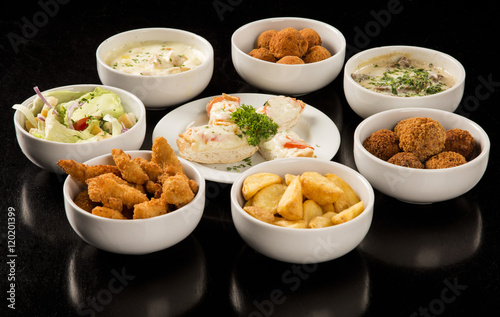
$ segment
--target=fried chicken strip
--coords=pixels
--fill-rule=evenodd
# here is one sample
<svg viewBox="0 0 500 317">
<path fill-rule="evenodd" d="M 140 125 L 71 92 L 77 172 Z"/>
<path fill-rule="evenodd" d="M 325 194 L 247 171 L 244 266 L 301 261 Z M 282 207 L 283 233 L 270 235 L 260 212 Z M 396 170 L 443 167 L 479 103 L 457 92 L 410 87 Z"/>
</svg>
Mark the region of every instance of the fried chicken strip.
<svg viewBox="0 0 500 317">
<path fill-rule="evenodd" d="M 165 200 L 168 204 L 172 204 L 179 208 L 185 205 L 191 201 L 195 196 L 191 187 L 190 182 L 188 178 L 184 173 L 178 173 L 174 176 L 168 177 L 164 182 L 162 188 L 162 192 L 161 199 Z"/>
<path fill-rule="evenodd" d="M 142 219 L 154 217 L 168 213 L 168 206 L 167 202 L 163 199 L 159 198 L 153 198 L 149 201 L 144 202 L 136 205 L 134 207 L 133 219 Z"/>
<path fill-rule="evenodd" d="M 119 149 L 112 149 L 111 153 L 116 165 L 120 171 L 123 179 L 132 183 L 139 184 L 143 184 L 150 179 L 149 178 L 145 171 L 142 169 L 140 164 L 136 161 L 132 160 L 130 155 L 126 154 L 123 150 Z"/>
<path fill-rule="evenodd" d="M 116 219 L 127 219 L 121 212 L 111 208 L 100 206 L 96 207 L 92 209 L 92 214 L 103 217 L 107 218 Z"/>
<path fill-rule="evenodd" d="M 153 140 L 152 151 L 152 157 L 151 162 L 155 163 L 164 169 L 167 169 L 167 173 L 174 175 L 177 173 L 184 173 L 183 168 L 177 156 L 172 148 L 164 137 L 158 137 Z"/>
<path fill-rule="evenodd" d="M 85 185 L 87 180 L 87 179 L 95 177 L 103 174 L 112 173 L 118 176 L 121 175 L 120 171 L 117 166 L 107 165 L 88 165 L 81 163 L 68 159 L 59 160 L 57 164 L 60 167 L 69 175 L 70 175 L 81 183 Z"/>
<path fill-rule="evenodd" d="M 104 174 L 87 180 L 88 190 L 89 196 L 92 201 L 104 203 L 116 202 L 115 199 L 119 199 L 127 208 L 131 208 L 136 204 L 149 200 L 146 194 L 126 184 L 120 183 L 112 176 L 109 174 Z"/>
</svg>

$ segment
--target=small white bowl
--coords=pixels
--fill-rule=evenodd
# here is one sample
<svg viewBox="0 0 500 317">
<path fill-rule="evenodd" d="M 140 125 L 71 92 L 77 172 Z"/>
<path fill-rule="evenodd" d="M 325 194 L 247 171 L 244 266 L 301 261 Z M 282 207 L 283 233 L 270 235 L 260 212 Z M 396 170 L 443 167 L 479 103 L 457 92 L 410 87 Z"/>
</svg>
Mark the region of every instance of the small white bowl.
<svg viewBox="0 0 500 317">
<path fill-rule="evenodd" d="M 186 174 L 190 178 L 195 180 L 199 186 L 198 192 L 192 201 L 185 206 L 167 214 L 147 219 L 122 220 L 100 217 L 83 210 L 74 203 L 74 198 L 86 187 L 69 175 L 65 181 L 63 187 L 64 203 L 67 217 L 70 224 L 74 230 L 83 240 L 99 249 L 120 254 L 147 254 L 168 248 L 183 240 L 196 228 L 202 216 L 205 202 L 205 180 L 191 162 L 179 158 Z M 114 165 L 113 157 L 109 154 L 100 156 L 85 162 L 85 164 L 94 165 L 102 164 Z M 139 157 L 151 160 L 151 151 L 126 151 L 132 158 Z"/>
<path fill-rule="evenodd" d="M 342 33 L 337 29 L 326 23 L 311 19 L 292 17 L 279 17 L 260 20 L 242 26 L 233 33 L 231 40 L 231 51 L 233 64 L 238 74 L 251 85 L 268 92 L 297 96 L 321 89 L 333 81 L 338 75 L 343 67 L 346 48 L 346 42 Z M 322 46 L 329 50 L 333 55 L 328 59 L 313 63 L 297 65 L 289 65 L 272 63 L 255 58 L 247 54 L 255 47 L 256 39 L 262 32 L 273 29 L 278 31 L 288 27 L 292 27 L 298 30 L 305 28 L 313 28 L 321 37 L 323 42 Z"/>
<path fill-rule="evenodd" d="M 484 130 L 474 122 L 462 116 L 442 110 L 421 108 L 400 109 L 388 110 L 371 116 L 361 122 L 356 129 L 354 135 L 354 158 L 358 171 L 369 180 L 373 187 L 385 194 L 402 201 L 421 204 L 443 201 L 458 197 L 471 189 L 480 181 L 487 167 L 490 149 L 490 139 Z M 399 121 L 410 117 L 429 117 L 439 122 L 446 130 L 454 128 L 468 130 L 474 138 L 479 152 L 477 156 L 465 164 L 456 167 L 441 169 L 418 169 L 399 166 L 389 163 L 374 156 L 363 147 L 362 143 L 370 134 L 380 129 L 387 129 L 392 130 Z"/>
<path fill-rule="evenodd" d="M 393 109 L 415 107 L 439 109 L 452 112 L 458 107 L 463 95 L 466 75 L 463 66 L 456 59 L 449 55 L 435 50 L 419 47 L 409 46 L 385 46 L 366 50 L 356 54 L 347 61 L 344 68 L 344 92 L 348 103 L 355 113 L 364 118 L 379 112 Z M 433 62 L 432 63 L 436 66 L 444 69 L 454 77 L 455 81 L 454 86 L 444 91 L 431 95 L 416 97 L 402 97 L 386 95 L 369 90 L 363 87 L 352 78 L 351 74 L 371 60 L 371 59 L 386 55 L 397 57 L 403 55 L 411 59 Z"/>
<path fill-rule="evenodd" d="M 142 100 L 148 109 L 161 109 L 176 105 L 181 104 L 195 97 L 203 91 L 209 83 L 213 74 L 214 58 L 213 48 L 207 40 L 200 36 L 184 30 L 165 28 L 145 28 L 127 31 L 117 34 L 107 39 L 98 46 L 96 53 L 98 75 L 103 84 L 119 87 L 135 94 Z M 204 58 L 203 62 L 198 66 L 190 70 L 176 74 L 159 76 L 144 76 L 126 73 L 113 69 L 106 61 L 114 51 L 131 44 L 144 41 L 172 41 L 187 44 L 200 51 Z"/>
<path fill-rule="evenodd" d="M 293 263 L 318 263 L 331 260 L 342 256 L 354 249 L 363 240 L 369 229 L 373 216 L 374 194 L 372 187 L 364 177 L 352 169 L 339 163 L 308 158 L 288 158 L 261 163 L 244 172 L 238 180 L 233 183 L 230 194 L 231 200 L 231 214 L 237 231 L 244 241 L 255 250 L 268 257 L 276 260 Z M 261 221 L 251 216 L 241 208 L 245 202 L 241 191 L 244 179 L 249 175 L 260 172 L 269 172 L 279 174 L 283 179 L 285 174 L 289 173 L 297 175 L 307 171 L 314 171 L 322 174 L 333 173 L 345 180 L 353 189 L 364 203 L 365 209 L 360 215 L 352 220 L 342 224 L 324 228 L 312 229 L 298 229 L 281 227 Z"/>
<path fill-rule="evenodd" d="M 117 88 L 108 86 L 91 84 L 81 84 L 79 85 L 71 85 L 54 88 L 43 92 L 66 90 L 69 91 L 93 91 L 97 86 L 102 87 L 117 94 L 120 98 L 123 106 L 126 112 L 133 112 L 137 118 L 137 122 L 131 129 L 120 135 L 100 141 L 83 143 L 66 143 L 50 141 L 38 138 L 28 133 L 24 127 L 26 119 L 24 115 L 17 109 L 14 115 L 14 124 L 18 142 L 21 149 L 28 159 L 38 166 L 46 170 L 60 174 L 65 173 L 57 166 L 57 162 L 61 159 L 72 159 L 79 162 L 85 161 L 97 156 L 110 153 L 112 148 L 120 148 L 126 150 L 137 150 L 142 146 L 146 132 L 146 111 L 144 105 L 138 97 L 124 90 Z M 36 96 L 36 94 L 23 102 L 22 105 L 26 106 L 32 103 Z"/>
</svg>

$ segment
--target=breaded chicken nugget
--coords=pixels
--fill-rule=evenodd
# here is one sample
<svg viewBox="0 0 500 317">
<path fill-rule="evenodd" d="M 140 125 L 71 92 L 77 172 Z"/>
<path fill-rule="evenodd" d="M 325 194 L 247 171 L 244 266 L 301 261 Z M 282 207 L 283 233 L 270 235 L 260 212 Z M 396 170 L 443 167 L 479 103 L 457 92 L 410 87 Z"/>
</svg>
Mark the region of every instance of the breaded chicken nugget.
<svg viewBox="0 0 500 317">
<path fill-rule="evenodd" d="M 325 48 L 321 46 L 312 46 L 314 47 L 310 47 L 303 58 L 304 62 L 307 63 L 311 63 L 321 61 L 331 57 L 331 53 Z"/>
<path fill-rule="evenodd" d="M 142 169 L 148 176 L 150 181 L 155 182 L 157 182 L 159 176 L 164 173 L 164 171 L 162 167 L 155 163 L 147 160 L 141 157 L 137 157 L 133 159 L 132 160 L 138 163 Z"/>
<path fill-rule="evenodd" d="M 119 169 L 124 180 L 137 184 L 144 184 L 149 178 L 148 176 L 141 167 L 141 166 L 137 161 L 133 161 L 130 155 L 126 154 L 123 150 L 119 149 L 112 149 L 111 153 L 113 157 L 114 161 L 116 165 Z"/>
<path fill-rule="evenodd" d="M 387 129 L 382 129 L 374 132 L 363 141 L 363 147 L 369 152 L 382 160 L 386 161 L 394 155 L 400 151 L 399 146 L 399 139 L 397 135 L 392 131 Z"/>
<path fill-rule="evenodd" d="M 105 203 L 109 202 L 110 198 L 121 200 L 124 205 L 131 209 L 135 204 L 149 200 L 146 194 L 132 187 L 125 184 L 120 184 L 114 177 L 109 174 L 104 174 L 87 180 L 88 190 L 89 196 L 92 201 Z"/>
<path fill-rule="evenodd" d="M 284 57 L 280 59 L 275 63 L 282 64 L 305 64 L 303 60 L 300 57 L 296 56 L 284 56 Z"/>
<path fill-rule="evenodd" d="M 274 56 L 278 59 L 282 58 L 289 55 L 301 57 L 307 52 L 308 47 L 308 43 L 302 36 L 299 31 L 293 28 L 286 28 L 279 31 L 273 35 L 269 43 L 269 49 Z"/>
<path fill-rule="evenodd" d="M 255 58 L 270 62 L 276 62 L 276 59 L 269 49 L 262 47 L 261 48 L 257 48 L 250 51 L 249 55 Z"/>
<path fill-rule="evenodd" d="M 264 48 L 269 49 L 269 43 L 272 37 L 277 31 L 273 29 L 262 32 L 257 38 L 256 43 L 256 48 Z"/>
<path fill-rule="evenodd" d="M 92 210 L 92 214 L 103 217 L 107 218 L 116 219 L 127 219 L 121 212 L 114 209 L 109 208 L 101 206 L 97 206 Z"/>
<path fill-rule="evenodd" d="M 315 46 L 320 45 L 322 44 L 322 40 L 320 36 L 314 29 L 310 28 L 304 28 L 299 31 L 303 38 L 308 42 L 308 46 L 309 48 Z"/>
<path fill-rule="evenodd" d="M 86 165 L 82 163 L 79 163 L 73 160 L 67 159 L 57 161 L 57 165 L 62 168 L 65 172 L 73 177 L 81 183 L 86 185 L 86 180 L 102 174 L 111 173 L 120 176 L 121 174 L 118 167 L 110 165 Z"/>
<path fill-rule="evenodd" d="M 456 128 L 452 129 L 446 131 L 445 151 L 451 151 L 459 153 L 464 156 L 464 158 L 468 161 L 471 159 L 475 148 L 475 141 L 473 137 L 469 131 L 461 129 Z"/>
<path fill-rule="evenodd" d="M 168 206 L 165 200 L 160 198 L 160 199 L 153 198 L 149 201 L 146 201 L 142 203 L 134 205 L 133 219 L 142 219 L 154 217 L 168 213 Z"/>
<path fill-rule="evenodd" d="M 408 152 L 399 152 L 394 155 L 390 158 L 389 158 L 387 162 L 397 165 L 405 167 L 415 168 L 422 169 L 424 168 L 424 164 L 412 153 Z"/>
<path fill-rule="evenodd" d="M 412 117 L 414 118 L 403 119 L 394 127 L 394 131 L 399 138 L 399 146 L 402 151 L 414 153 L 421 162 L 425 162 L 430 157 L 441 152 L 444 148 L 444 144 L 446 139 L 446 131 L 440 123 L 432 118 L 418 117 Z"/>
<path fill-rule="evenodd" d="M 179 159 L 172 148 L 164 137 L 158 137 L 153 140 L 152 151 L 152 157 L 151 161 L 157 164 L 164 169 L 169 169 L 168 172 L 174 175 L 178 172 L 185 173 Z"/>
<path fill-rule="evenodd" d="M 456 152 L 448 151 L 444 151 L 440 153 L 429 158 L 425 163 L 425 168 L 430 169 L 437 169 L 448 168 L 458 166 L 466 163 L 467 162 L 463 155 Z"/>
<path fill-rule="evenodd" d="M 168 204 L 172 204 L 179 208 L 185 205 L 191 201 L 195 196 L 191 188 L 190 183 L 188 177 L 182 173 L 178 173 L 174 176 L 168 177 L 163 183 L 161 199 L 165 200 Z"/>
<path fill-rule="evenodd" d="M 90 198 L 88 194 L 88 190 L 84 190 L 78 194 L 75 198 L 74 201 L 77 206 L 90 213 L 92 213 L 92 209 L 99 205 L 95 202 L 93 202 Z"/>
</svg>

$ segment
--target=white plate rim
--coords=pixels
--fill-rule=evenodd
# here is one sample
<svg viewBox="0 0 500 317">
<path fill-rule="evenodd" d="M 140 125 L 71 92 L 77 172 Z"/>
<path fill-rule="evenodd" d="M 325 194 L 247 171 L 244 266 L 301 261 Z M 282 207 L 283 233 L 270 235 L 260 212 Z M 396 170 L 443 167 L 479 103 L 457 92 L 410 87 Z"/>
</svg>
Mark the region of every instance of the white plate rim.
<svg viewBox="0 0 500 317">
<path fill-rule="evenodd" d="M 318 159 L 331 160 L 336 154 L 340 146 L 341 139 L 339 130 L 335 124 L 326 114 L 310 105 L 306 104 L 303 114 L 295 126 L 289 130 L 296 132 L 307 142 L 313 146 Z M 154 139 L 161 136 L 165 137 L 177 155 L 179 155 L 178 148 L 176 142 L 178 135 L 182 133 L 189 126 L 208 123 L 208 116 L 205 109 L 207 103 L 217 95 L 195 100 L 182 105 L 171 111 L 158 121 L 153 131 L 152 138 Z M 240 177 L 241 173 L 251 167 L 264 161 L 261 155 L 258 152 L 252 156 L 250 160 L 253 163 L 250 165 L 243 161 L 227 164 L 205 164 L 192 162 L 199 170 L 206 180 L 222 183 L 231 184 Z M 240 98 L 242 104 L 249 104 L 256 108 L 261 107 L 265 101 L 278 95 L 269 94 L 249 93 L 228 93 Z M 302 135 L 297 130 L 306 128 L 311 132 L 312 138 Z M 194 117 L 206 116 L 206 122 L 199 122 L 200 120 Z M 315 122 L 312 126 L 310 120 L 314 119 Z"/>
</svg>

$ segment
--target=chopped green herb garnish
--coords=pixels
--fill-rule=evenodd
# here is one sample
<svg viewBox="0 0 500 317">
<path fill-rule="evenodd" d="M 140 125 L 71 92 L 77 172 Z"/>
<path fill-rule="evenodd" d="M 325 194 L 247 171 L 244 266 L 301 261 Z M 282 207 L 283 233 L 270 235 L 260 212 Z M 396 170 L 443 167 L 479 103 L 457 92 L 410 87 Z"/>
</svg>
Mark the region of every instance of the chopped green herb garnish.
<svg viewBox="0 0 500 317">
<path fill-rule="evenodd" d="M 254 107 L 243 104 L 238 109 L 231 114 L 231 121 L 237 125 L 248 138 L 248 142 L 250 145 L 257 146 L 261 140 L 264 140 L 277 133 L 278 125 L 270 118 L 264 114 L 257 113 Z"/>
</svg>

